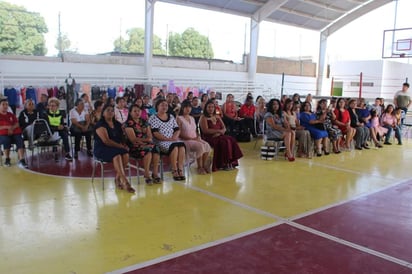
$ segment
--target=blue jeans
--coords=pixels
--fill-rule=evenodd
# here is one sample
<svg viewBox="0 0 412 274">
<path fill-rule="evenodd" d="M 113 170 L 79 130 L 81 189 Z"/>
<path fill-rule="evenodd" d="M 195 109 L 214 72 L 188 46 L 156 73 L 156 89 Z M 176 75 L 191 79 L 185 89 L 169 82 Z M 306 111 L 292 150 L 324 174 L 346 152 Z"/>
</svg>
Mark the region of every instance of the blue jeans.
<svg viewBox="0 0 412 274">
<path fill-rule="evenodd" d="M 399 126 L 397 126 L 394 128 L 390 126 L 385 125 L 384 127 L 388 129 L 388 132 L 386 134 L 385 141 L 386 143 L 389 142 L 390 136 L 391 138 L 392 131 L 395 131 L 395 136 L 398 141 L 401 145 L 402 142 L 401 137 L 401 130 Z"/>
<path fill-rule="evenodd" d="M 10 149 L 12 143 L 16 144 L 18 150 L 24 147 L 24 144 L 23 139 L 21 134 L 16 134 L 14 135 L 1 135 L 0 138 L 0 145 L 3 145 L 3 148 L 6 150 Z"/>
</svg>

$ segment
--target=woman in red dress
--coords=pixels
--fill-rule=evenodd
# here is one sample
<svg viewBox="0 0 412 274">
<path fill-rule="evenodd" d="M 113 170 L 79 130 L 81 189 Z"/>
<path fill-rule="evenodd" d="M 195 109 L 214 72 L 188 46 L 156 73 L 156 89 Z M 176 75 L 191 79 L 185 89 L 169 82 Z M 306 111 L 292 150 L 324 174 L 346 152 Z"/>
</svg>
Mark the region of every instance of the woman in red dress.
<svg viewBox="0 0 412 274">
<path fill-rule="evenodd" d="M 236 139 L 232 137 L 225 134 L 226 128 L 220 116 L 216 115 L 216 108 L 214 102 L 210 100 L 205 105 L 204 109 L 203 114 L 200 119 L 200 127 L 203 137 L 211 146 L 214 150 L 213 160 L 212 171 L 216 171 L 219 169 L 230 170 L 238 165 L 238 161 L 243 155 L 237 143 Z"/>
<path fill-rule="evenodd" d="M 346 102 L 344 98 L 339 98 L 337 102 L 336 107 L 334 111 L 334 113 L 336 117 L 335 121 L 333 121 L 335 125 L 337 125 L 342 132 L 342 134 L 346 136 L 345 141 L 345 143 L 343 147 L 346 149 L 350 149 L 351 146 L 350 146 L 354 136 L 356 132 L 356 129 L 352 128 L 351 125 L 350 113 L 349 112 L 346 108 Z"/>
</svg>

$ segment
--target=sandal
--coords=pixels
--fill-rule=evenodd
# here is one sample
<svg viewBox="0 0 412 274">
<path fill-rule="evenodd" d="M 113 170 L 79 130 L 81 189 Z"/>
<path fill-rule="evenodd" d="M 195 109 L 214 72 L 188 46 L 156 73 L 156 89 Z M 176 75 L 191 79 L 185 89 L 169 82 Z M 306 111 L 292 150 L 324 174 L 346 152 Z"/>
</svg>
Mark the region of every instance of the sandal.
<svg viewBox="0 0 412 274">
<path fill-rule="evenodd" d="M 132 187 L 131 186 L 129 182 L 125 182 L 122 187 L 128 192 L 130 193 L 134 193 L 136 192 L 134 188 Z"/>
<path fill-rule="evenodd" d="M 186 180 L 186 178 L 183 174 L 183 172 L 180 168 L 179 170 L 178 168 L 179 180 Z"/>
<path fill-rule="evenodd" d="M 173 178 L 176 182 L 177 181 L 181 180 L 181 176 L 179 175 L 178 170 L 173 170 L 172 173 Z"/>
<path fill-rule="evenodd" d="M 148 185 L 153 185 L 153 180 L 151 178 L 147 177 L 145 177 L 145 183 Z"/>
<path fill-rule="evenodd" d="M 154 176 L 152 173 L 152 178 L 154 183 L 157 184 L 161 184 L 162 182 L 161 183 L 161 178 L 157 176 Z"/>
</svg>

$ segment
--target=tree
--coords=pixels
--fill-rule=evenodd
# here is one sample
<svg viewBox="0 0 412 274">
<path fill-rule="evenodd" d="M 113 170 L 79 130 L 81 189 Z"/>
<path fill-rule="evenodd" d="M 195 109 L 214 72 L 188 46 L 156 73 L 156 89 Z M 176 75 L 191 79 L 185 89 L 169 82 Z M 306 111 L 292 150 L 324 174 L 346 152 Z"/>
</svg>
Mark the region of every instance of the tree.
<svg viewBox="0 0 412 274">
<path fill-rule="evenodd" d="M 46 55 L 47 51 L 43 34 L 48 32 L 48 30 L 43 17 L 36 13 L 27 11 L 24 7 L 11 4 L 6 2 L 0 1 L 0 52 L 4 54 L 42 55 Z"/>
<path fill-rule="evenodd" d="M 56 42 L 55 47 L 58 50 L 59 54 L 61 50 L 61 53 L 68 52 L 76 52 L 76 50 L 70 49 L 71 43 L 70 39 L 68 38 L 67 34 L 62 34 L 61 37 L 58 37 Z M 61 44 L 61 49 L 60 47 Z M 60 40 L 61 38 L 61 42 Z"/>
<path fill-rule="evenodd" d="M 144 53 L 144 38 L 145 34 L 144 29 L 140 28 L 132 28 L 127 31 L 128 39 L 125 39 L 121 37 L 114 41 L 114 51 L 118 52 L 129 53 Z M 164 55 L 166 51 L 162 47 L 161 38 L 155 35 L 153 37 L 153 54 Z"/>
<path fill-rule="evenodd" d="M 181 34 L 176 33 L 172 33 L 169 37 L 169 51 L 171 56 L 181 56 L 190 57 L 211 59 L 214 55 L 212 46 L 209 40 L 206 36 L 200 34 L 199 32 L 192 28 L 188 28 Z"/>
</svg>

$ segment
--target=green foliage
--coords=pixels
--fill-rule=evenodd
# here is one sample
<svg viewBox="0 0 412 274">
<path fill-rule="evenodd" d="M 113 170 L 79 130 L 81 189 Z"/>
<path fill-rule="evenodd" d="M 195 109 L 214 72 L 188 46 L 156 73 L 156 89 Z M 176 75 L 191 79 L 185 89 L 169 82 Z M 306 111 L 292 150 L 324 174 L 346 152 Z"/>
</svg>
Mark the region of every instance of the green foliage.
<svg viewBox="0 0 412 274">
<path fill-rule="evenodd" d="M 127 31 L 128 39 L 119 38 L 114 41 L 114 51 L 118 52 L 127 53 L 144 53 L 144 35 L 145 37 L 144 29 L 140 28 L 132 28 Z M 153 40 L 153 54 L 164 55 L 166 51 L 162 47 L 161 39 L 158 36 L 154 35 Z"/>
<path fill-rule="evenodd" d="M 211 59 L 214 55 L 212 46 L 207 36 L 202 35 L 193 28 L 188 28 L 181 34 L 176 33 L 172 33 L 169 38 L 169 51 L 171 56 L 181 56 L 199 58 Z"/>
<path fill-rule="evenodd" d="M 41 55 L 45 55 L 47 51 L 43 34 L 48 32 L 48 30 L 43 17 L 36 13 L 27 11 L 24 7 L 11 4 L 6 2 L 0 1 L 0 52 L 3 54 Z"/>
</svg>

